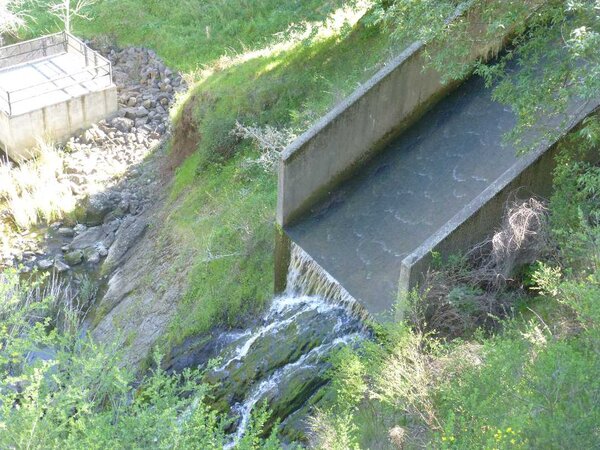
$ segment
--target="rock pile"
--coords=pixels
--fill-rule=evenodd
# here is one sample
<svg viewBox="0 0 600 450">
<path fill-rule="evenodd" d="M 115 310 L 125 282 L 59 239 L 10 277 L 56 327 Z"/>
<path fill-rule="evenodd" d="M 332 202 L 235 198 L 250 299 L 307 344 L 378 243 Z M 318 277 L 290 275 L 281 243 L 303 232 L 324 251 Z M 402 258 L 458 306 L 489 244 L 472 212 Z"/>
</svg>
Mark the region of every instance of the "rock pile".
<svg viewBox="0 0 600 450">
<path fill-rule="evenodd" d="M 102 121 L 86 130 L 81 136 L 73 138 L 67 143 L 66 150 L 70 152 L 66 162 L 65 173 L 77 188 L 83 184 L 108 185 L 114 177 L 141 163 L 148 154 L 161 140 L 168 131 L 169 119 L 169 110 L 175 99 L 175 94 L 186 90 L 186 85 L 181 76 L 174 73 L 159 59 L 153 51 L 141 48 L 129 48 L 119 51 L 112 48 L 106 55 L 113 65 L 113 77 L 118 90 L 119 108 L 116 116 Z"/>
<path fill-rule="evenodd" d="M 159 182 L 152 164 L 143 164 L 147 156 L 162 143 L 169 130 L 169 109 L 174 103 L 176 94 L 186 90 L 186 84 L 180 75 L 167 68 L 152 50 L 140 48 L 112 49 L 103 52 L 113 65 L 114 81 L 118 88 L 119 110 L 115 115 L 92 126 L 79 136 L 71 138 L 62 149 L 64 165 L 57 181 L 70 189 L 83 213 L 81 223 L 73 227 L 56 223 L 40 231 L 15 234 L 14 245 L 9 249 L 0 249 L 0 265 L 21 265 L 26 272 L 32 269 L 66 271 L 71 267 L 84 263 L 95 266 L 105 257 L 115 260 L 130 243 L 132 236 L 137 238 L 145 228 L 145 224 L 136 224 L 136 218 L 152 200 Z M 119 240 L 119 234 L 127 237 Z"/>
</svg>

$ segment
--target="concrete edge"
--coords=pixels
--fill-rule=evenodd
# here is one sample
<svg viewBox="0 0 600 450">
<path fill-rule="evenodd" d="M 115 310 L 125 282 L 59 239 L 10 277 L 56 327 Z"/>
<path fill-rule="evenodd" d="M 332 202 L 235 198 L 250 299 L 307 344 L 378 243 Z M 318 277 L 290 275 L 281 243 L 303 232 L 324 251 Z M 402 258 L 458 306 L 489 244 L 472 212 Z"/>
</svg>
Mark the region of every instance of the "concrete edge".
<svg viewBox="0 0 600 450">
<path fill-rule="evenodd" d="M 340 116 L 356 103 L 368 92 L 374 88 L 383 80 L 389 76 L 399 67 L 407 62 L 411 58 L 416 56 L 425 49 L 428 43 L 421 41 L 416 41 L 407 46 L 399 55 L 386 62 L 384 66 L 374 75 L 343 100 L 331 110 L 323 116 L 312 126 L 289 145 L 284 150 L 281 155 L 282 162 L 292 160 L 295 154 L 309 141 L 329 126 Z M 455 12 L 445 21 L 448 23 L 452 22 L 467 12 L 472 5 L 473 0 L 469 0 L 457 6 Z"/>
<path fill-rule="evenodd" d="M 525 155 L 520 159 L 459 212 L 412 252 L 402 260 L 399 273 L 398 296 L 400 300 L 408 295 L 411 289 L 415 288 L 418 284 L 417 278 L 422 274 L 436 248 L 440 244 L 473 216 L 491 200 L 498 195 L 515 179 L 544 155 L 550 149 L 557 145 L 587 117 L 600 109 L 600 98 L 591 104 L 588 102 L 587 106 L 556 138 L 551 141 L 544 140 L 533 150 Z M 421 266 L 418 275 L 414 271 Z"/>
<path fill-rule="evenodd" d="M 386 89 L 390 78 L 419 58 L 423 58 L 423 54 L 430 45 L 430 42 L 416 41 L 404 48 L 401 54 L 390 60 L 378 72 L 322 117 L 310 128 L 284 149 L 280 158 L 278 178 L 278 198 L 276 212 L 276 220 L 279 225 L 285 227 L 294 223 L 310 210 L 312 206 L 324 198 L 326 194 L 353 174 L 367 161 L 375 155 L 395 136 L 401 134 L 442 98 L 461 84 L 465 80 L 443 80 L 440 74 L 439 87 L 416 102 L 412 110 L 403 112 L 404 116 L 399 122 L 392 126 L 378 131 L 361 155 L 351 155 L 346 163 L 334 169 L 328 180 L 323 180 L 299 195 L 289 195 L 289 178 L 299 176 L 290 167 L 296 159 L 304 157 L 306 150 L 319 145 L 318 141 L 321 136 L 330 133 L 335 134 L 339 124 L 363 107 L 362 102 L 365 98 L 374 97 L 377 89 Z M 512 28 L 500 37 L 500 41 L 492 40 L 482 48 L 474 49 L 475 53 L 468 58 L 487 58 L 496 51 L 504 46 L 513 34 Z M 450 23 L 472 11 L 477 13 L 477 3 L 467 0 L 456 7 L 455 11 L 445 22 Z M 540 8 L 545 4 L 545 0 L 531 0 L 531 10 L 523 20 L 527 21 Z M 323 165 L 329 164 L 325 158 Z M 364 107 L 368 109 L 368 102 Z"/>
<path fill-rule="evenodd" d="M 283 205 L 278 202 L 276 213 L 276 222 L 285 228 L 295 223 L 309 212 L 311 208 L 325 198 L 328 193 L 340 185 L 386 147 L 393 138 L 402 134 L 426 114 L 433 106 L 463 83 L 465 80 L 455 80 L 444 84 L 442 89 L 422 103 L 384 135 L 371 145 L 366 152 L 330 179 L 318 189 L 304 199 L 300 205 L 284 219 L 284 215 L 281 209 Z M 278 192 L 283 192 L 285 179 L 281 172 L 285 170 L 284 164 L 294 159 L 293 157 L 279 165 L 278 186 Z M 308 142 L 330 126 L 334 126 L 337 116 L 328 123 L 314 136 L 310 138 Z M 349 103 L 348 108 L 353 107 L 354 103 Z M 419 51 L 411 56 L 418 57 Z M 378 84 L 374 84 L 371 88 L 376 88 Z"/>
<path fill-rule="evenodd" d="M 274 261 L 274 293 L 277 295 L 283 293 L 287 287 L 287 276 L 289 267 L 291 260 L 292 241 L 284 230 L 277 224 L 275 226 L 275 238 Z"/>
<path fill-rule="evenodd" d="M 117 92 L 117 87 L 115 83 L 111 81 L 111 85 L 101 89 L 89 90 L 88 94 L 114 90 L 116 96 Z M 72 96 L 66 100 L 62 100 L 51 103 L 45 104 L 41 109 L 58 105 L 72 101 L 74 99 L 80 98 L 82 97 Z M 37 110 L 33 110 L 17 114 L 9 115 L 4 111 L 0 111 L 0 112 L 10 119 L 17 118 L 28 115 Z"/>
<path fill-rule="evenodd" d="M 331 110 L 323 116 L 310 128 L 289 145 L 282 153 L 281 158 L 284 162 L 292 160 L 297 152 L 307 143 L 314 138 L 333 123 L 339 117 L 360 100 L 368 92 L 373 89 L 383 80 L 389 76 L 399 67 L 411 58 L 415 56 L 425 48 L 425 43 L 418 41 L 410 45 L 399 55 L 391 60 L 372 77 L 363 84 Z"/>
</svg>

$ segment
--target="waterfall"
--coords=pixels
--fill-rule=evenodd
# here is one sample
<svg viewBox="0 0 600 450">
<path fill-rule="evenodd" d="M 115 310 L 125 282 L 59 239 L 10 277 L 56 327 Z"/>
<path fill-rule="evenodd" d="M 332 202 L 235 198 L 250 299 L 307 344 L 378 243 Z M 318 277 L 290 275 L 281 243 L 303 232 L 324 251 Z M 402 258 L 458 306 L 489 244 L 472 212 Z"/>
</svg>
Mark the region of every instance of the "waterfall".
<svg viewBox="0 0 600 450">
<path fill-rule="evenodd" d="M 364 320 L 368 319 L 368 312 L 340 285 L 338 281 L 313 260 L 303 249 L 292 242 L 291 258 L 287 278 L 285 295 L 293 297 L 299 295 L 312 295 L 322 299 L 325 302 L 340 305 L 347 309 L 349 313 Z"/>
<path fill-rule="evenodd" d="M 245 432 L 249 424 L 252 412 L 256 405 L 265 399 L 275 401 L 289 383 L 303 371 L 312 370 L 316 380 L 320 375 L 328 354 L 333 350 L 342 346 L 358 342 L 368 336 L 365 320 L 368 314 L 339 283 L 298 246 L 293 244 L 288 272 L 286 292 L 274 299 L 258 325 L 254 329 L 233 333 L 227 333 L 221 337 L 233 342 L 223 353 L 223 362 L 213 372 L 229 395 L 237 400 L 233 402 L 232 409 L 239 417 L 239 424 L 226 448 L 233 448 Z M 291 405 L 283 404 L 279 409 L 285 412 Z M 299 403 L 305 400 L 294 398 Z M 305 390 L 310 390 L 311 384 Z"/>
</svg>

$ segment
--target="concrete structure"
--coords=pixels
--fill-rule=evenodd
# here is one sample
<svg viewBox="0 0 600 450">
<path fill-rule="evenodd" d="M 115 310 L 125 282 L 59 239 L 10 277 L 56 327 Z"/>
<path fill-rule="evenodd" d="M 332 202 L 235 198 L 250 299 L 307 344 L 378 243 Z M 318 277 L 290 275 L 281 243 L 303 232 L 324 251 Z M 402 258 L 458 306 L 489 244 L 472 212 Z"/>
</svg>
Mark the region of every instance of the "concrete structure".
<svg viewBox="0 0 600 450">
<path fill-rule="evenodd" d="M 417 43 L 410 47 L 398 58 L 286 150 L 280 168 L 279 189 L 276 288 L 282 290 L 290 239 L 300 246 L 377 318 L 388 314 L 397 300 L 418 283 L 429 264 L 432 250 L 446 255 L 463 250 L 480 241 L 499 224 L 506 199 L 518 188 L 525 198 L 533 193 L 544 195 L 550 191 L 554 144 L 566 133 L 599 106 L 600 102 L 573 101 L 566 121 L 557 119 L 544 124 L 557 132 L 550 142 L 532 133 L 528 138 L 537 143 L 536 150 L 517 159 L 515 148 L 502 144 L 502 138 L 515 124 L 513 112 L 494 102 L 481 80 L 472 78 L 448 95 L 455 86 L 441 85 L 439 76 L 430 70 L 423 73 L 423 44 Z"/>
<path fill-rule="evenodd" d="M 289 146 L 283 153 L 279 171 L 277 222 L 282 226 L 286 226 L 298 219 L 333 188 L 351 176 L 362 164 L 384 148 L 390 140 L 416 122 L 429 108 L 459 85 L 459 81 L 444 83 L 442 75 L 431 67 L 426 52 L 435 52 L 434 48 L 423 42 L 415 42 L 389 63 L 371 79 L 320 120 L 310 129 Z M 479 11 L 459 9 L 450 20 L 456 20 L 463 15 L 467 16 L 467 34 L 471 36 L 473 44 L 469 55 L 464 58 L 468 61 L 486 59 L 497 53 L 511 34 L 511 30 L 494 40 L 488 39 L 486 28 L 482 26 Z M 532 13 L 544 0 L 528 0 Z"/>
<path fill-rule="evenodd" d="M 44 139 L 56 142 L 63 141 L 77 131 L 115 112 L 118 108 L 116 88 L 112 81 L 112 69 L 109 61 L 68 33 L 59 33 L 38 39 L 0 48 L 0 144 L 11 158 L 18 161 L 33 156 L 31 152 L 39 140 Z"/>
<path fill-rule="evenodd" d="M 400 296 L 420 282 L 434 250 L 445 256 L 465 250 L 482 240 L 500 224 L 506 200 L 513 195 L 526 199 L 533 194 L 547 196 L 550 190 L 555 144 L 559 138 L 599 106 L 599 102 L 575 103 L 569 115 L 571 121 L 567 123 L 557 120 L 546 125 L 559 130 L 559 135 L 551 141 L 540 142 L 535 150 L 517 159 L 515 147 L 501 144 L 504 134 L 510 131 L 516 120 L 512 111 L 492 101 L 490 91 L 485 89 L 481 80 L 471 79 L 433 108 L 416 124 L 391 143 L 387 148 L 368 163 L 351 179 L 334 189 L 329 196 L 300 220 L 284 228 L 285 233 L 333 277 L 374 316 L 386 315 Z M 542 136 L 531 135 L 536 140 Z"/>
</svg>

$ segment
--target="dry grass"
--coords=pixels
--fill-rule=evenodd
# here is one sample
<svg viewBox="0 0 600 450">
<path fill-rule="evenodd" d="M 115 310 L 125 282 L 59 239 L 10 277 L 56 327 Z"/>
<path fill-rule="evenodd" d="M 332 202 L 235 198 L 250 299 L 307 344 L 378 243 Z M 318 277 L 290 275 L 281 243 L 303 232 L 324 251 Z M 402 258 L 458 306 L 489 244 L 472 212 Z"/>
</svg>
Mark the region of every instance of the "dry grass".
<svg viewBox="0 0 600 450">
<path fill-rule="evenodd" d="M 522 265 L 532 263 L 549 254 L 553 248 L 548 221 L 548 211 L 543 201 L 534 198 L 522 201 L 514 201 L 507 204 L 501 228 L 491 237 L 473 248 L 467 255 L 472 268 L 470 276 L 474 281 L 492 290 L 497 290 L 503 288 L 509 283 L 513 281 L 512 277 Z"/>
<path fill-rule="evenodd" d="M 490 238 L 477 245 L 467 253 L 465 259 L 459 264 L 429 271 L 418 293 L 413 296 L 409 313 L 409 321 L 423 333 L 434 333 L 439 336 L 451 339 L 465 336 L 479 328 L 492 329 L 499 323 L 500 318 L 510 315 L 516 301 L 521 297 L 519 281 L 513 277 L 525 265 L 551 255 L 553 247 L 549 233 L 547 209 L 541 200 L 532 198 L 528 200 L 508 203 L 501 228 Z M 509 293 L 508 287 L 514 288 Z"/>
<path fill-rule="evenodd" d="M 290 143 L 297 137 L 291 130 L 287 129 L 279 130 L 268 125 L 262 128 L 257 126 L 246 126 L 237 121 L 235 127 L 230 134 L 238 138 L 251 140 L 257 147 L 262 154 L 256 159 L 247 159 L 244 163 L 248 166 L 256 165 L 268 172 L 277 170 L 278 165 L 281 153 L 286 147 Z"/>
<path fill-rule="evenodd" d="M 62 155 L 53 145 L 41 143 L 36 157 L 17 166 L 9 161 L 0 162 L 0 209 L 4 218 L 9 220 L 16 229 L 25 229 L 32 225 L 41 221 L 50 222 L 59 218 L 66 212 L 73 210 L 77 203 L 69 184 L 61 181 L 64 168 Z"/>
<path fill-rule="evenodd" d="M 492 329 L 500 317 L 506 317 L 510 312 L 514 298 L 508 295 L 501 295 L 497 293 L 484 291 L 473 285 L 460 273 L 441 271 L 429 271 L 419 293 L 418 298 L 413 303 L 408 319 L 414 327 L 426 333 L 434 333 L 438 336 L 450 339 L 466 336 L 481 327 Z"/>
</svg>

